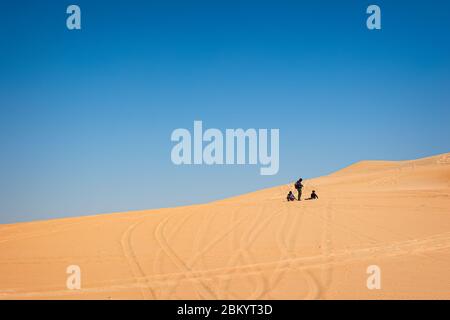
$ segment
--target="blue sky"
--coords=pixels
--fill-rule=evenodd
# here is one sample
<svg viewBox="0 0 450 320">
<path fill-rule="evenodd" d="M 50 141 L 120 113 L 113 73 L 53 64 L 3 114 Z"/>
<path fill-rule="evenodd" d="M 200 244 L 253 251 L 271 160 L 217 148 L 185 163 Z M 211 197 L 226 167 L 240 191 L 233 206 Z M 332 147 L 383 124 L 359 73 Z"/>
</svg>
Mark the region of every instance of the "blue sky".
<svg viewBox="0 0 450 320">
<path fill-rule="evenodd" d="M 0 34 L 2 43 L 0 54 L 0 223 L 182 205 L 209 201 L 290 182 L 300 176 L 307 178 L 326 174 L 362 159 L 411 159 L 450 151 L 450 41 L 450 5 L 448 1 L 178 1 L 18 1 L 3 2 L 0 9 Z M 276 176 L 259 176 L 259 166 L 174 166 L 170 158 L 172 131 L 177 128 L 192 128 L 194 120 L 202 120 L 205 128 L 280 128 L 280 170 Z M 369 31 L 366 27 L 366 7 L 371 4 L 380 5 L 382 13 L 382 31 Z M 82 30 L 70 31 L 66 28 L 66 7 L 71 4 L 80 5 L 82 13 Z"/>
</svg>

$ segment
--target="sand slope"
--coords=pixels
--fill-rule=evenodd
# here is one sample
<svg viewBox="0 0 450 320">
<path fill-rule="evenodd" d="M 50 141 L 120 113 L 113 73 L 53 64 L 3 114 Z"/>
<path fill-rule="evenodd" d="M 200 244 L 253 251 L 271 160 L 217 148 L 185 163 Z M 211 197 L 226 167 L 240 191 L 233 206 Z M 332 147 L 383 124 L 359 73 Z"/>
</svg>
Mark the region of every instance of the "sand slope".
<svg viewBox="0 0 450 320">
<path fill-rule="evenodd" d="M 358 299 L 429 298 L 450 299 L 450 153 L 418 160 L 397 162 L 367 161 L 357 163 L 328 176 L 305 181 L 305 195 L 315 188 L 320 200 L 286 203 L 285 196 L 292 184 L 264 190 L 204 205 L 6 225 L 0 225 L 0 299 L 173 299 L 177 298 L 200 299 L 230 298 L 297 299 Z M 82 272 L 82 290 L 73 291 L 66 289 L 66 267 L 71 264 L 80 265 Z M 368 265 L 378 265 L 381 269 L 381 290 L 368 290 L 366 286 Z"/>
</svg>

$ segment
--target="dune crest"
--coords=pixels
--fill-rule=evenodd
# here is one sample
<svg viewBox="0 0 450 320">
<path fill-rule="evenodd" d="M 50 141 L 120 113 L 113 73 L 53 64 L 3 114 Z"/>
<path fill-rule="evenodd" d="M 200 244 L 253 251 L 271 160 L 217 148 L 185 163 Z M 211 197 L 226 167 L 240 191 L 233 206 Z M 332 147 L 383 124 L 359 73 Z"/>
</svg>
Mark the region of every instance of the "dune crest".
<svg viewBox="0 0 450 320">
<path fill-rule="evenodd" d="M 361 161 L 329 175 L 305 181 L 304 197 L 314 189 L 318 192 L 319 200 L 287 203 L 285 197 L 293 183 L 207 204 L 169 209 L 149 210 L 5 225 L 0 225 L 0 299 L 247 299 L 450 299 L 450 153 L 420 159 L 404 161 Z M 81 269 L 81 290 L 69 290 L 66 286 L 68 265 L 78 265 Z M 381 271 L 381 288 L 373 290 L 367 288 L 367 267 L 377 265 Z"/>
</svg>

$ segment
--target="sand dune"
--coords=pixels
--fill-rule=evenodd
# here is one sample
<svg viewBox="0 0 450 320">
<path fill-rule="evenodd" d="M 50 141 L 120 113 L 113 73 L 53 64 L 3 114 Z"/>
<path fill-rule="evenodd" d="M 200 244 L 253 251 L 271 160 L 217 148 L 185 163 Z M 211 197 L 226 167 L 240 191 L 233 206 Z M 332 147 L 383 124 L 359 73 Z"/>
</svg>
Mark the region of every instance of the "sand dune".
<svg viewBox="0 0 450 320">
<path fill-rule="evenodd" d="M 362 161 L 330 175 L 305 181 L 305 195 L 314 189 L 319 193 L 320 200 L 287 203 L 284 198 L 293 183 L 203 205 L 63 219 L 7 225 L 0 225 L 0 299 L 230 299 L 234 298 L 277 299 L 450 299 L 450 153 L 412 161 Z M 79 265 L 82 273 L 82 289 L 67 290 L 67 265 Z M 381 270 L 381 290 L 369 290 L 366 285 L 368 265 L 378 265 Z"/>
</svg>

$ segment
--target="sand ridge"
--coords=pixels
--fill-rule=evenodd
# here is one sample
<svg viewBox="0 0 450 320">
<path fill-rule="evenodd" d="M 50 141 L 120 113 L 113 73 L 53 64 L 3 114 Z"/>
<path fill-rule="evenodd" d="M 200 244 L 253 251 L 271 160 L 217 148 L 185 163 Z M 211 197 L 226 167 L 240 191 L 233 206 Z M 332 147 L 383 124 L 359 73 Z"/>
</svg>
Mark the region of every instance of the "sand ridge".
<svg viewBox="0 0 450 320">
<path fill-rule="evenodd" d="M 287 192 L 293 189 L 293 183 L 207 204 L 167 209 L 149 210 L 5 225 L 0 225 L 0 299 L 309 299 L 450 299 L 450 153 L 415 160 L 401 161 L 362 161 L 327 176 L 306 180 L 303 194 L 307 196 L 314 188 L 320 200 L 288 203 L 284 200 Z M 82 289 L 69 291 L 66 286 L 66 267 L 73 264 L 81 266 Z M 366 285 L 368 265 L 378 265 L 382 271 L 381 290 L 369 290 Z"/>
</svg>

